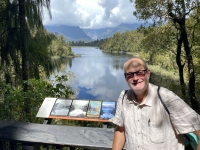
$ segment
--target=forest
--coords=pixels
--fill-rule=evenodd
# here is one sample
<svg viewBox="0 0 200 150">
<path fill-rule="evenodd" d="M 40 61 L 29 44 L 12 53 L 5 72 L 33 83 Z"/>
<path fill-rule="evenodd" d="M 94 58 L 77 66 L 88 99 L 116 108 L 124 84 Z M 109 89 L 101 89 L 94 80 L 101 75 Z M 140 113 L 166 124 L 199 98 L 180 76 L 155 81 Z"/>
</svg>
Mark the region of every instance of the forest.
<svg viewBox="0 0 200 150">
<path fill-rule="evenodd" d="M 66 57 L 76 57 L 71 50 L 71 45 L 79 45 L 81 43 L 71 43 L 66 41 L 63 35 L 48 33 L 44 27 L 42 21 L 44 7 L 48 12 L 51 19 L 50 0 L 0 0 L 0 60 L 1 64 L 0 69 L 1 74 L 0 79 L 0 120 L 16 120 L 32 122 L 41 122 L 41 120 L 36 120 L 36 114 L 44 98 L 48 96 L 57 97 L 64 97 L 68 98 L 75 95 L 70 86 L 66 84 L 69 78 L 73 78 L 73 75 L 59 76 L 55 76 L 56 80 L 52 83 L 45 78 L 52 73 L 55 68 L 60 65 L 54 59 Z M 178 83 L 171 88 L 174 89 L 180 89 L 179 95 L 184 99 L 188 99 L 187 103 L 196 111 L 200 114 L 200 50 L 200 5 L 198 1 L 182 1 L 184 0 L 174 1 L 135 0 L 135 10 L 132 14 L 140 20 L 150 21 L 151 25 L 146 28 L 142 26 L 137 30 L 121 33 L 117 33 L 112 37 L 87 43 L 87 45 L 100 47 L 104 52 L 115 53 L 125 53 L 133 55 L 138 55 L 144 58 L 150 66 L 157 66 L 171 73 L 172 78 L 174 76 L 178 77 Z M 83 125 L 87 126 L 84 122 Z"/>
</svg>

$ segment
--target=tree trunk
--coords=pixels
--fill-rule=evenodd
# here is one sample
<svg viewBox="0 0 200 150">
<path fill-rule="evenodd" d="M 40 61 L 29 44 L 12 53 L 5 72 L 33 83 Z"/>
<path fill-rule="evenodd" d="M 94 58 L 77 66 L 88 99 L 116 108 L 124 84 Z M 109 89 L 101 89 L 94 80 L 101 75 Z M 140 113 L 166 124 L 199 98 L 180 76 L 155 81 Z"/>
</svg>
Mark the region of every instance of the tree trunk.
<svg viewBox="0 0 200 150">
<path fill-rule="evenodd" d="M 197 112 L 200 113 L 200 111 L 198 103 L 196 98 L 195 89 L 195 79 L 194 68 L 193 59 L 190 46 L 189 45 L 188 37 L 187 34 L 185 24 L 185 18 L 183 18 L 180 23 L 179 25 L 180 25 L 181 36 L 183 40 L 184 49 L 186 54 L 186 57 L 188 65 L 188 73 L 189 77 L 188 92 L 192 108 Z"/>
<path fill-rule="evenodd" d="M 19 9 L 20 25 L 20 47 L 22 58 L 22 79 L 25 81 L 29 80 L 28 79 L 28 67 L 27 56 L 28 58 L 27 53 L 28 55 L 27 50 L 27 29 L 25 15 L 25 0 L 19 0 Z M 26 93 L 27 88 L 24 88 L 24 89 Z"/>
<path fill-rule="evenodd" d="M 185 86 L 184 76 L 183 74 L 184 74 L 183 72 L 184 64 L 181 63 L 181 54 L 182 40 L 182 36 L 180 36 L 177 41 L 177 48 L 176 61 L 179 71 L 179 80 L 181 88 L 182 95 L 185 99 L 186 95 Z"/>
<path fill-rule="evenodd" d="M 25 10 L 26 12 L 25 4 L 25 0 L 19 0 L 19 10 L 20 28 L 20 47 L 22 58 L 22 72 L 23 88 L 24 92 L 27 92 L 28 90 L 28 83 L 27 85 L 28 77 L 28 46 L 27 48 L 28 42 L 28 31 L 26 21 L 26 17 Z M 28 99 L 24 98 L 24 114 L 28 121 L 30 120 L 30 101 L 29 103 Z"/>
</svg>

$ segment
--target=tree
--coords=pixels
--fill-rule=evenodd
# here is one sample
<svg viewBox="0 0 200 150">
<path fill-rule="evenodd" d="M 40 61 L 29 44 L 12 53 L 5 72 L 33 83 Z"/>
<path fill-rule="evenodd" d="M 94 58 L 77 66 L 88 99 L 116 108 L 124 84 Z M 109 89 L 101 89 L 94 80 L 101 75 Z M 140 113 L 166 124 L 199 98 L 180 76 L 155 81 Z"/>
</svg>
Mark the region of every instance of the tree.
<svg viewBox="0 0 200 150">
<path fill-rule="evenodd" d="M 135 0 L 135 9 L 136 9 L 133 13 L 137 18 L 147 20 L 152 19 L 153 22 L 157 24 L 158 23 L 164 22 L 164 23 L 168 22 L 172 22 L 174 27 L 177 29 L 178 38 L 177 39 L 177 52 L 176 59 L 178 67 L 181 69 L 184 65 L 182 64 L 180 56 L 182 52 L 182 45 L 186 55 L 187 67 L 189 77 L 188 90 L 189 95 L 191 104 L 194 110 L 198 112 L 200 112 L 200 111 L 196 97 L 195 92 L 195 75 L 193 59 L 192 53 L 191 49 L 192 49 L 191 44 L 188 38 L 188 33 L 186 27 L 186 17 L 190 15 L 192 12 L 193 14 L 198 11 L 199 11 L 200 5 L 199 0 L 166 0 L 162 1 L 158 0 Z M 179 72 L 179 76 L 181 76 L 181 72 Z"/>
<path fill-rule="evenodd" d="M 32 54 L 34 55 L 33 49 L 31 41 L 33 38 L 31 33 L 31 29 L 32 30 L 36 28 L 42 30 L 43 30 L 42 18 L 43 8 L 46 8 L 48 11 L 51 18 L 50 7 L 50 0 L 15 0 L 9 1 L 11 0 L 4 0 L 6 1 L 5 10 L 4 14 L 5 18 L 3 18 L 5 23 L 3 28 L 1 32 L 1 64 L 3 64 L 10 65 L 12 60 L 13 61 L 14 69 L 16 73 L 20 77 L 21 75 L 21 80 L 23 80 L 23 89 L 25 93 L 28 89 L 28 82 L 27 82 L 30 77 L 29 72 L 29 68 L 32 62 L 31 61 L 30 57 Z M 30 100 L 26 99 L 25 104 L 24 112 L 28 115 L 30 114 L 30 110 L 29 101 Z M 42 58 L 37 58 L 37 60 L 33 60 L 33 61 L 37 61 Z"/>
<path fill-rule="evenodd" d="M 49 76 L 52 72 L 52 71 L 56 66 L 52 63 L 52 59 L 51 58 L 52 54 L 49 49 L 49 47 L 54 39 L 55 39 L 55 35 L 48 32 L 44 30 L 37 29 L 33 30 L 32 29 L 31 35 L 32 35 L 30 43 L 29 60 L 29 71 L 28 69 L 29 78 L 41 79 L 41 75 Z M 40 73 L 42 72 L 43 74 Z"/>
<path fill-rule="evenodd" d="M 22 78 L 25 82 L 26 81 L 29 79 L 28 73 L 29 63 L 29 56 L 28 56 L 30 44 L 29 42 L 30 36 L 30 29 L 32 29 L 35 27 L 42 29 L 43 28 L 42 19 L 42 13 L 43 7 L 46 7 L 50 14 L 50 7 L 49 9 L 50 4 L 50 0 L 18 0 L 17 2 L 19 10 L 19 19 L 20 37 L 20 47 L 22 62 Z M 24 87 L 24 91 L 27 91 L 27 86 L 25 83 Z"/>
<path fill-rule="evenodd" d="M 58 57 L 63 58 L 67 56 L 74 56 L 74 54 L 71 49 L 71 43 L 66 41 L 66 40 L 63 35 L 55 34 L 55 37 L 50 46 L 50 50 L 51 50 L 53 56 L 57 56 Z"/>
<path fill-rule="evenodd" d="M 118 32 L 114 34 L 113 37 L 113 51 L 116 51 L 118 53 L 122 50 L 121 47 L 121 45 L 122 41 L 121 36 L 119 32 Z"/>
</svg>

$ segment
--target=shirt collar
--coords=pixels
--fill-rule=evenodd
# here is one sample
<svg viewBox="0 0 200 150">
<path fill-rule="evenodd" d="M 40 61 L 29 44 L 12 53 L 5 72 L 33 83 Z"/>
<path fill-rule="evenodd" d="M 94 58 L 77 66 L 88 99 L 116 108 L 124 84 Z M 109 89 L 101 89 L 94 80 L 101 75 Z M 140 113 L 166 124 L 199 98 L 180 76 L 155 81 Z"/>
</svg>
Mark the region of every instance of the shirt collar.
<svg viewBox="0 0 200 150">
<path fill-rule="evenodd" d="M 130 102 L 130 104 L 133 103 L 136 105 L 144 106 L 142 105 L 150 106 L 151 107 L 153 103 L 153 99 L 155 99 L 156 98 L 154 93 L 156 92 L 153 92 L 153 89 L 151 84 L 149 82 L 148 93 L 144 101 L 145 102 L 140 103 L 142 104 L 137 103 L 137 102 L 134 95 L 133 91 L 131 89 L 130 92 L 128 94 L 128 98 Z"/>
</svg>

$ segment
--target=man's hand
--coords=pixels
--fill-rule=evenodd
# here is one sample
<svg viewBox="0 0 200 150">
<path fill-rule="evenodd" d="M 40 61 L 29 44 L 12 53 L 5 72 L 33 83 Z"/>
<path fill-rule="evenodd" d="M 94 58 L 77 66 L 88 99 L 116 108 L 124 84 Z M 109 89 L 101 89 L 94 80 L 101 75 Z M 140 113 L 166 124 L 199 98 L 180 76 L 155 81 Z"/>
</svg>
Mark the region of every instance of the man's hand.
<svg viewBox="0 0 200 150">
<path fill-rule="evenodd" d="M 197 150 L 200 150 L 200 130 L 196 130 L 198 131 L 195 131 L 192 133 L 196 134 L 199 140 L 198 143 Z"/>
</svg>

